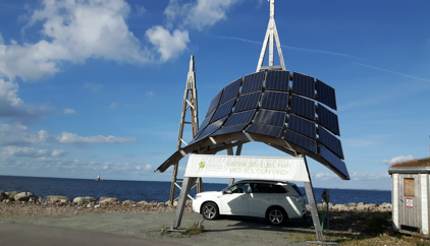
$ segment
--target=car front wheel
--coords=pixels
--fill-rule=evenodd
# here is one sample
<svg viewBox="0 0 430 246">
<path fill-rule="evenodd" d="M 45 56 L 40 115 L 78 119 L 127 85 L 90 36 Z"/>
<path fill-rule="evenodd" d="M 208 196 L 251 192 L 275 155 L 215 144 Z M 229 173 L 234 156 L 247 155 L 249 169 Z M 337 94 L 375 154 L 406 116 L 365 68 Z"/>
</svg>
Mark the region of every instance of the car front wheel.
<svg viewBox="0 0 430 246">
<path fill-rule="evenodd" d="M 271 207 L 273 208 L 269 208 L 266 214 L 266 218 L 270 224 L 275 225 L 281 225 L 285 223 L 287 219 L 287 216 L 285 212 L 282 208 L 278 207 Z"/>
<path fill-rule="evenodd" d="M 217 218 L 219 216 L 219 212 L 218 207 L 214 202 L 207 202 L 203 204 L 201 208 L 201 213 L 204 218 L 208 220 L 213 220 Z"/>
</svg>

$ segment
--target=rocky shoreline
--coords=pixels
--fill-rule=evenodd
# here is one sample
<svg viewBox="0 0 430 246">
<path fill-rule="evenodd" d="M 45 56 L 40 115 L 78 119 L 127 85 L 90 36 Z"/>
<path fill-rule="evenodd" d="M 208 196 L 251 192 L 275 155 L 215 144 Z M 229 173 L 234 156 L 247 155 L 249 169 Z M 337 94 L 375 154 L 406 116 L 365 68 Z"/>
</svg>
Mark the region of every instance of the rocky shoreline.
<svg viewBox="0 0 430 246">
<path fill-rule="evenodd" d="M 168 202 L 124 200 L 122 201 L 115 197 L 102 197 L 98 198 L 90 196 L 82 196 L 71 198 L 60 195 L 51 195 L 44 197 L 37 196 L 30 192 L 7 191 L 9 192 L 0 192 L 0 200 L 1 204 L 18 205 L 39 205 L 43 207 L 47 207 L 51 206 L 60 207 L 88 208 L 92 209 L 105 208 L 128 209 L 133 208 L 143 208 L 144 210 L 157 211 L 174 208 Z M 332 212 L 381 212 L 379 213 L 391 212 L 391 203 L 376 204 L 359 202 L 361 203 L 335 204 L 329 203 L 329 210 Z M 326 209 L 326 206 L 322 204 L 318 204 L 319 209 L 322 210 Z M 187 201 L 187 208 L 190 209 L 191 201 Z"/>
</svg>

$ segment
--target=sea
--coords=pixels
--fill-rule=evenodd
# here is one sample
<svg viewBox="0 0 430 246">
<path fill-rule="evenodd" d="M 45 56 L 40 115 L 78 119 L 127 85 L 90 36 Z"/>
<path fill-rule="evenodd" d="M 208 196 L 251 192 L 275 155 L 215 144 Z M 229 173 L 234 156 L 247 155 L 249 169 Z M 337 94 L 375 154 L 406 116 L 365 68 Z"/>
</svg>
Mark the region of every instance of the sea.
<svg viewBox="0 0 430 246">
<path fill-rule="evenodd" d="M 148 201 L 154 201 L 163 202 L 168 200 L 170 184 L 169 182 L 153 181 L 134 181 L 104 180 L 100 181 L 85 179 L 53 178 L 30 177 L 10 176 L 0 176 L 0 191 L 29 191 L 38 196 L 57 195 L 63 195 L 72 198 L 79 196 L 91 196 L 95 197 L 108 196 L 116 197 L 121 200 Z M 391 191 L 369 190 L 347 189 L 327 189 L 329 193 L 331 202 L 336 204 L 357 203 L 359 202 L 379 204 L 387 202 L 391 202 Z M 204 183 L 204 191 L 217 191 L 221 190 L 227 186 L 227 184 L 211 183 Z M 324 188 L 314 188 L 317 203 L 321 201 L 321 194 Z"/>
</svg>

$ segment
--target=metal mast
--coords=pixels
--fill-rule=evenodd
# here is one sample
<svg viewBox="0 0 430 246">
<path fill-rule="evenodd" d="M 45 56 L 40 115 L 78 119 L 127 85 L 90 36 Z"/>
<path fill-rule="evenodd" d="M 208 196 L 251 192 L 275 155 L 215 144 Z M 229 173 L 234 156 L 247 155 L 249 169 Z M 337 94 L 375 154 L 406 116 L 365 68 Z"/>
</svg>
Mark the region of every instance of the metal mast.
<svg viewBox="0 0 430 246">
<path fill-rule="evenodd" d="M 198 120 L 198 109 L 197 90 L 196 83 L 195 64 L 194 57 L 195 56 L 191 55 L 189 63 L 189 67 L 183 99 L 182 110 L 179 129 L 178 135 L 177 146 L 178 151 L 183 147 L 181 146 L 189 144 L 184 140 L 184 131 L 186 125 L 191 125 L 192 136 L 194 137 L 197 134 L 199 125 Z M 179 163 L 175 163 L 172 175 L 170 191 L 169 200 L 170 204 L 173 205 L 175 199 L 176 191 L 177 186 L 180 190 L 182 180 L 177 178 L 178 174 L 178 169 Z M 201 179 L 198 179 L 196 183 L 196 191 L 201 193 L 202 189 L 202 184 Z M 187 113 L 189 113 L 190 118 L 187 122 Z"/>
<path fill-rule="evenodd" d="M 286 68 L 283 56 L 282 50 L 278 33 L 275 20 L 275 0 L 269 0 L 270 4 L 270 14 L 269 21 L 262 48 L 259 59 L 256 71 L 258 72 L 262 70 L 263 61 L 267 51 L 267 48 L 269 48 L 268 64 L 268 68 L 275 68 L 274 61 L 274 45 L 276 42 L 276 46 L 281 70 L 286 70 Z"/>
</svg>

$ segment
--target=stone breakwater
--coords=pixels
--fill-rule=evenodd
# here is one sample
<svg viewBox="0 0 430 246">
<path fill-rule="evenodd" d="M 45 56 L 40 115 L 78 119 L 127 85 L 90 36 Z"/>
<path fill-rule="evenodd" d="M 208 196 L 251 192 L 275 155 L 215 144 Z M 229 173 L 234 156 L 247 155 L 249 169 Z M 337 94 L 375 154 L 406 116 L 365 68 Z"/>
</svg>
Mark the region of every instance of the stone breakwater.
<svg viewBox="0 0 430 246">
<path fill-rule="evenodd" d="M 169 202 L 145 201 L 140 201 L 124 200 L 122 201 L 115 197 L 103 197 L 97 198 L 89 196 L 82 196 L 71 198 L 60 195 L 51 195 L 44 197 L 36 196 L 30 192 L 8 191 L 10 192 L 0 192 L 0 204 L 18 204 L 23 205 L 28 204 L 46 206 L 86 208 L 96 209 L 99 208 L 115 208 L 122 209 L 143 208 L 144 210 L 159 211 L 163 211 L 166 209 L 171 209 Z M 392 207 L 390 203 L 376 204 L 359 202 L 361 203 L 335 204 L 329 203 L 329 210 L 332 212 L 381 212 L 379 213 L 391 212 Z M 324 210 L 326 206 L 322 204 L 318 204 L 319 210 Z M 187 200 L 187 209 L 190 209 L 191 201 Z M 176 201 L 174 205 L 176 207 Z"/>
<path fill-rule="evenodd" d="M 71 198 L 60 195 L 50 195 L 45 197 L 37 196 L 29 192 L 21 192 L 15 191 L 1 192 L 0 190 L 0 204 L 9 205 L 22 205 L 29 204 L 34 205 L 63 207 L 92 208 L 134 208 L 132 207 L 146 208 L 149 210 L 158 210 L 170 207 L 168 202 L 146 201 L 140 201 L 124 200 L 122 201 L 115 197 L 102 197 L 98 198 L 90 196 L 82 196 Z M 187 207 L 191 207 L 190 201 L 187 201 Z"/>
</svg>

